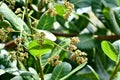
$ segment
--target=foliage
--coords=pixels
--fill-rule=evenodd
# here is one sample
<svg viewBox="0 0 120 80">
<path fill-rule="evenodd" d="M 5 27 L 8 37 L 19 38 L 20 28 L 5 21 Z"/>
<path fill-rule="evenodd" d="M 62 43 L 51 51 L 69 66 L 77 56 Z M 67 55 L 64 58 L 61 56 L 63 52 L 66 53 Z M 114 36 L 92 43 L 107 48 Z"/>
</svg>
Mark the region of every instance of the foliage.
<svg viewBox="0 0 120 80">
<path fill-rule="evenodd" d="M 120 71 L 119 67 L 120 63 L 120 40 L 118 40 L 120 37 L 120 22 L 119 24 L 120 18 L 120 7 L 119 9 L 120 4 L 120 0 L 0 0 L 0 80 L 74 80 L 118 80 Z M 87 7 L 91 8 L 90 12 L 82 11 Z M 81 13 L 77 12 L 81 9 Z M 97 21 L 92 18 L 97 18 Z M 98 21 L 102 24 L 97 23 Z M 94 17 L 91 15 L 94 14 Z"/>
</svg>

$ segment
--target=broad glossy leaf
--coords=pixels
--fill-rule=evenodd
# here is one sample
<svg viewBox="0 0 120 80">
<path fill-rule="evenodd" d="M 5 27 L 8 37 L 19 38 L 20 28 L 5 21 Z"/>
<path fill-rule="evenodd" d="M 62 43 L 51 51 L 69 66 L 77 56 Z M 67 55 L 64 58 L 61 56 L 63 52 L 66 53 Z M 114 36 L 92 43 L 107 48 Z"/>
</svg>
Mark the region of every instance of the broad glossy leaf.
<svg viewBox="0 0 120 80">
<path fill-rule="evenodd" d="M 20 31 L 23 26 L 24 31 L 27 33 L 31 33 L 30 29 L 28 27 L 25 23 L 24 21 L 23 21 L 14 14 L 8 7 L 5 3 L 2 3 L 2 4 L 0 7 L 0 14 L 2 14 L 5 18 L 7 20 L 10 22 L 13 28 L 14 29 Z M 23 24 L 23 25 L 22 26 L 22 24 Z M 0 3 L 0 4 L 1 4 L 1 3 Z"/>
<path fill-rule="evenodd" d="M 54 42 L 50 41 L 52 40 L 45 39 L 45 42 L 44 40 L 43 45 L 41 45 L 36 41 L 38 40 L 32 40 L 34 41 L 30 42 L 28 47 L 29 51 L 33 56 L 42 55 L 50 51 L 51 51 L 51 50 L 54 46 Z"/>
<path fill-rule="evenodd" d="M 46 15 L 45 13 L 40 17 L 37 27 L 38 29 L 49 30 L 53 27 L 54 19 L 54 17 L 49 16 L 51 15 Z"/>
<path fill-rule="evenodd" d="M 62 63 L 61 64 L 56 66 L 53 71 L 52 74 L 51 79 L 49 80 L 61 80 L 59 79 L 66 75 L 71 71 L 72 67 L 69 63 L 64 62 Z"/>
<path fill-rule="evenodd" d="M 118 58 L 117 59 L 117 54 L 114 48 L 111 44 L 110 42 L 106 41 L 102 41 L 101 46 L 104 53 L 112 60 L 116 62 Z"/>
</svg>

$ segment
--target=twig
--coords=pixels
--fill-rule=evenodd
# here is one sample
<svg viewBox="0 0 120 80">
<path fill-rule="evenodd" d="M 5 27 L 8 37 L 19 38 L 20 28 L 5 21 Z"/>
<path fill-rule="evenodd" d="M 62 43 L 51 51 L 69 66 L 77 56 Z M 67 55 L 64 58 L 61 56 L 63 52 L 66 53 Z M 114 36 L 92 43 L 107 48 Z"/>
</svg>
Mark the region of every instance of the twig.
<svg viewBox="0 0 120 80">
<path fill-rule="evenodd" d="M 116 66 L 114 71 L 109 80 L 113 80 L 113 79 L 115 76 L 120 65 L 120 59 L 118 63 Z"/>
<path fill-rule="evenodd" d="M 36 57 L 37 59 L 39 68 L 41 80 L 44 80 L 44 75 L 42 66 L 41 61 L 41 55 L 40 57 Z"/>
</svg>

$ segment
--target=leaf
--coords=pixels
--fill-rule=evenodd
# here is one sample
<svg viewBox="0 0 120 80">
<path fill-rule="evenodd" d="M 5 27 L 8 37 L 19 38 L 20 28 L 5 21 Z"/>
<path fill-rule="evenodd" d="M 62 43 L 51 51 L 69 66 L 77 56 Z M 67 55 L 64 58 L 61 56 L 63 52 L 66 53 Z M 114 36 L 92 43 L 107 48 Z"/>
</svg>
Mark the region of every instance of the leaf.
<svg viewBox="0 0 120 80">
<path fill-rule="evenodd" d="M 25 80 L 20 76 L 16 76 L 11 79 L 9 80 Z"/>
<path fill-rule="evenodd" d="M 58 15 L 63 17 L 67 10 L 67 8 L 62 4 L 55 4 L 54 9 L 55 7 L 55 11 L 56 11 Z"/>
<path fill-rule="evenodd" d="M 90 16 L 86 13 L 85 13 L 81 15 L 79 15 L 79 19 L 77 21 L 76 19 L 75 25 L 77 26 L 77 30 L 80 32 L 81 31 L 85 28 L 86 28 L 89 22 L 89 20 L 87 18 Z"/>
<path fill-rule="evenodd" d="M 75 5 L 75 8 L 80 8 L 92 6 L 91 5 L 92 0 L 68 0 Z"/>
<path fill-rule="evenodd" d="M 45 38 L 46 38 L 52 41 L 56 41 L 56 36 L 50 32 L 45 30 L 38 30 L 38 32 L 42 32 L 45 33 Z"/>
<path fill-rule="evenodd" d="M 96 1 L 98 0 L 93 0 L 92 3 L 92 9 L 95 14 L 105 26 L 108 30 L 109 29 L 116 34 L 120 34 L 120 30 L 119 25 L 118 25 L 116 20 L 115 17 L 113 9 L 111 9 L 115 6 L 113 6 L 115 3 L 113 2 L 107 1 L 109 0 L 100 0 Z M 108 6 L 107 2 L 110 2 L 110 4 L 114 4 L 113 5 L 109 5 Z M 105 6 L 102 6 L 103 5 Z"/>
<path fill-rule="evenodd" d="M 40 17 L 37 27 L 38 29 L 49 30 L 52 28 L 54 21 L 54 17 L 49 16 L 51 15 L 46 15 L 45 13 Z"/>
<path fill-rule="evenodd" d="M 74 69 L 68 74 L 60 79 L 61 80 L 65 80 L 66 79 L 81 69 L 87 64 L 87 61 L 83 63 L 78 66 Z"/>
<path fill-rule="evenodd" d="M 39 76 L 35 69 L 34 70 L 31 66 L 29 69 L 29 71 L 33 74 L 35 75 L 32 75 L 35 80 L 39 80 Z"/>
<path fill-rule="evenodd" d="M 45 39 L 43 43 L 43 45 L 41 45 L 36 41 L 38 40 L 32 40 L 34 41 L 30 42 L 28 47 L 29 51 L 31 54 L 31 55 L 35 56 L 42 55 L 46 53 L 51 51 L 51 50 L 54 46 L 54 42 L 50 41 L 52 40 Z"/>
<path fill-rule="evenodd" d="M 118 40 L 112 43 L 112 44 L 115 49 L 118 55 L 119 53 L 120 55 L 120 40 Z"/>
<path fill-rule="evenodd" d="M 117 54 L 114 48 L 111 44 L 110 42 L 106 41 L 102 41 L 101 46 L 104 53 L 112 60 L 116 62 L 117 60 L 118 59 L 116 54 Z"/>
<path fill-rule="evenodd" d="M 113 8 L 114 13 L 116 21 L 120 28 L 120 22 L 119 24 L 120 20 L 120 7 L 115 7 L 117 8 Z"/>
<path fill-rule="evenodd" d="M 56 14 L 56 19 L 63 28 L 68 29 L 65 25 L 66 20 L 61 16 L 57 15 Z"/>
<path fill-rule="evenodd" d="M 70 72 L 72 68 L 70 64 L 65 62 L 61 63 L 61 64 L 56 66 L 53 71 L 52 74 L 51 79 L 49 80 L 58 80 L 69 73 Z"/>
<path fill-rule="evenodd" d="M 65 49 L 70 44 L 70 39 L 66 39 L 64 40 L 58 44 L 59 45 L 59 47 L 57 46 L 53 50 L 52 53 L 50 54 L 50 56 L 59 55 L 61 52 L 63 47 Z M 60 48 L 61 47 L 61 48 Z"/>
<path fill-rule="evenodd" d="M 23 21 L 14 14 L 8 7 L 5 3 L 2 3 L 1 7 L 0 5 L 0 14 L 2 14 L 5 18 L 7 20 L 10 22 L 13 28 L 14 29 L 20 31 L 23 26 L 24 32 L 28 33 L 32 33 L 31 32 L 29 28 L 25 23 L 24 21 Z M 1 3 L 0 2 L 0 4 L 1 4 Z M 22 26 L 22 24 L 23 24 L 23 25 Z"/>
<path fill-rule="evenodd" d="M 5 27 L 3 28 L 11 27 L 11 24 L 6 20 L 2 20 L 4 21 L 0 21 L 0 28 Z"/>
<path fill-rule="evenodd" d="M 93 68 L 92 67 L 88 65 L 88 68 L 92 71 L 95 76 L 97 80 L 100 80 L 100 78 Z"/>
<path fill-rule="evenodd" d="M 94 36 L 87 34 L 82 34 L 84 35 L 79 35 L 79 39 L 80 41 L 77 45 L 78 48 L 81 49 L 92 49 L 94 48 L 99 44 L 95 42 L 97 41 L 92 37 Z"/>
<path fill-rule="evenodd" d="M 0 69 L 0 75 L 4 74 L 6 72 L 4 70 Z"/>
</svg>

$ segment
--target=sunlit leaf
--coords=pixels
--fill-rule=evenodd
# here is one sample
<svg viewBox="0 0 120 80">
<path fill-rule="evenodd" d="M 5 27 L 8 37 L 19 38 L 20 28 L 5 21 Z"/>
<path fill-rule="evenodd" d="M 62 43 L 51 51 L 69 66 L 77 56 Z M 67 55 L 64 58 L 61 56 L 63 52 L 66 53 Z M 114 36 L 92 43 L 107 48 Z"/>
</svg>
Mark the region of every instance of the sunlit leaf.
<svg viewBox="0 0 120 80">
<path fill-rule="evenodd" d="M 110 42 L 106 41 L 102 41 L 101 46 L 103 51 L 111 60 L 116 61 L 117 61 L 117 54 L 114 48 L 111 44 Z"/>
<path fill-rule="evenodd" d="M 66 13 L 66 9 L 67 10 L 65 6 L 61 4 L 56 4 L 54 7 L 56 12 L 57 12 L 58 15 L 64 17 L 62 16 Z"/>
<path fill-rule="evenodd" d="M 51 50 L 54 46 L 54 42 L 50 41 L 52 40 L 45 39 L 43 43 L 43 45 L 41 45 L 36 41 L 38 40 L 32 40 L 34 41 L 30 42 L 28 47 L 29 51 L 33 56 L 42 55 L 50 51 L 51 51 Z"/>
</svg>

